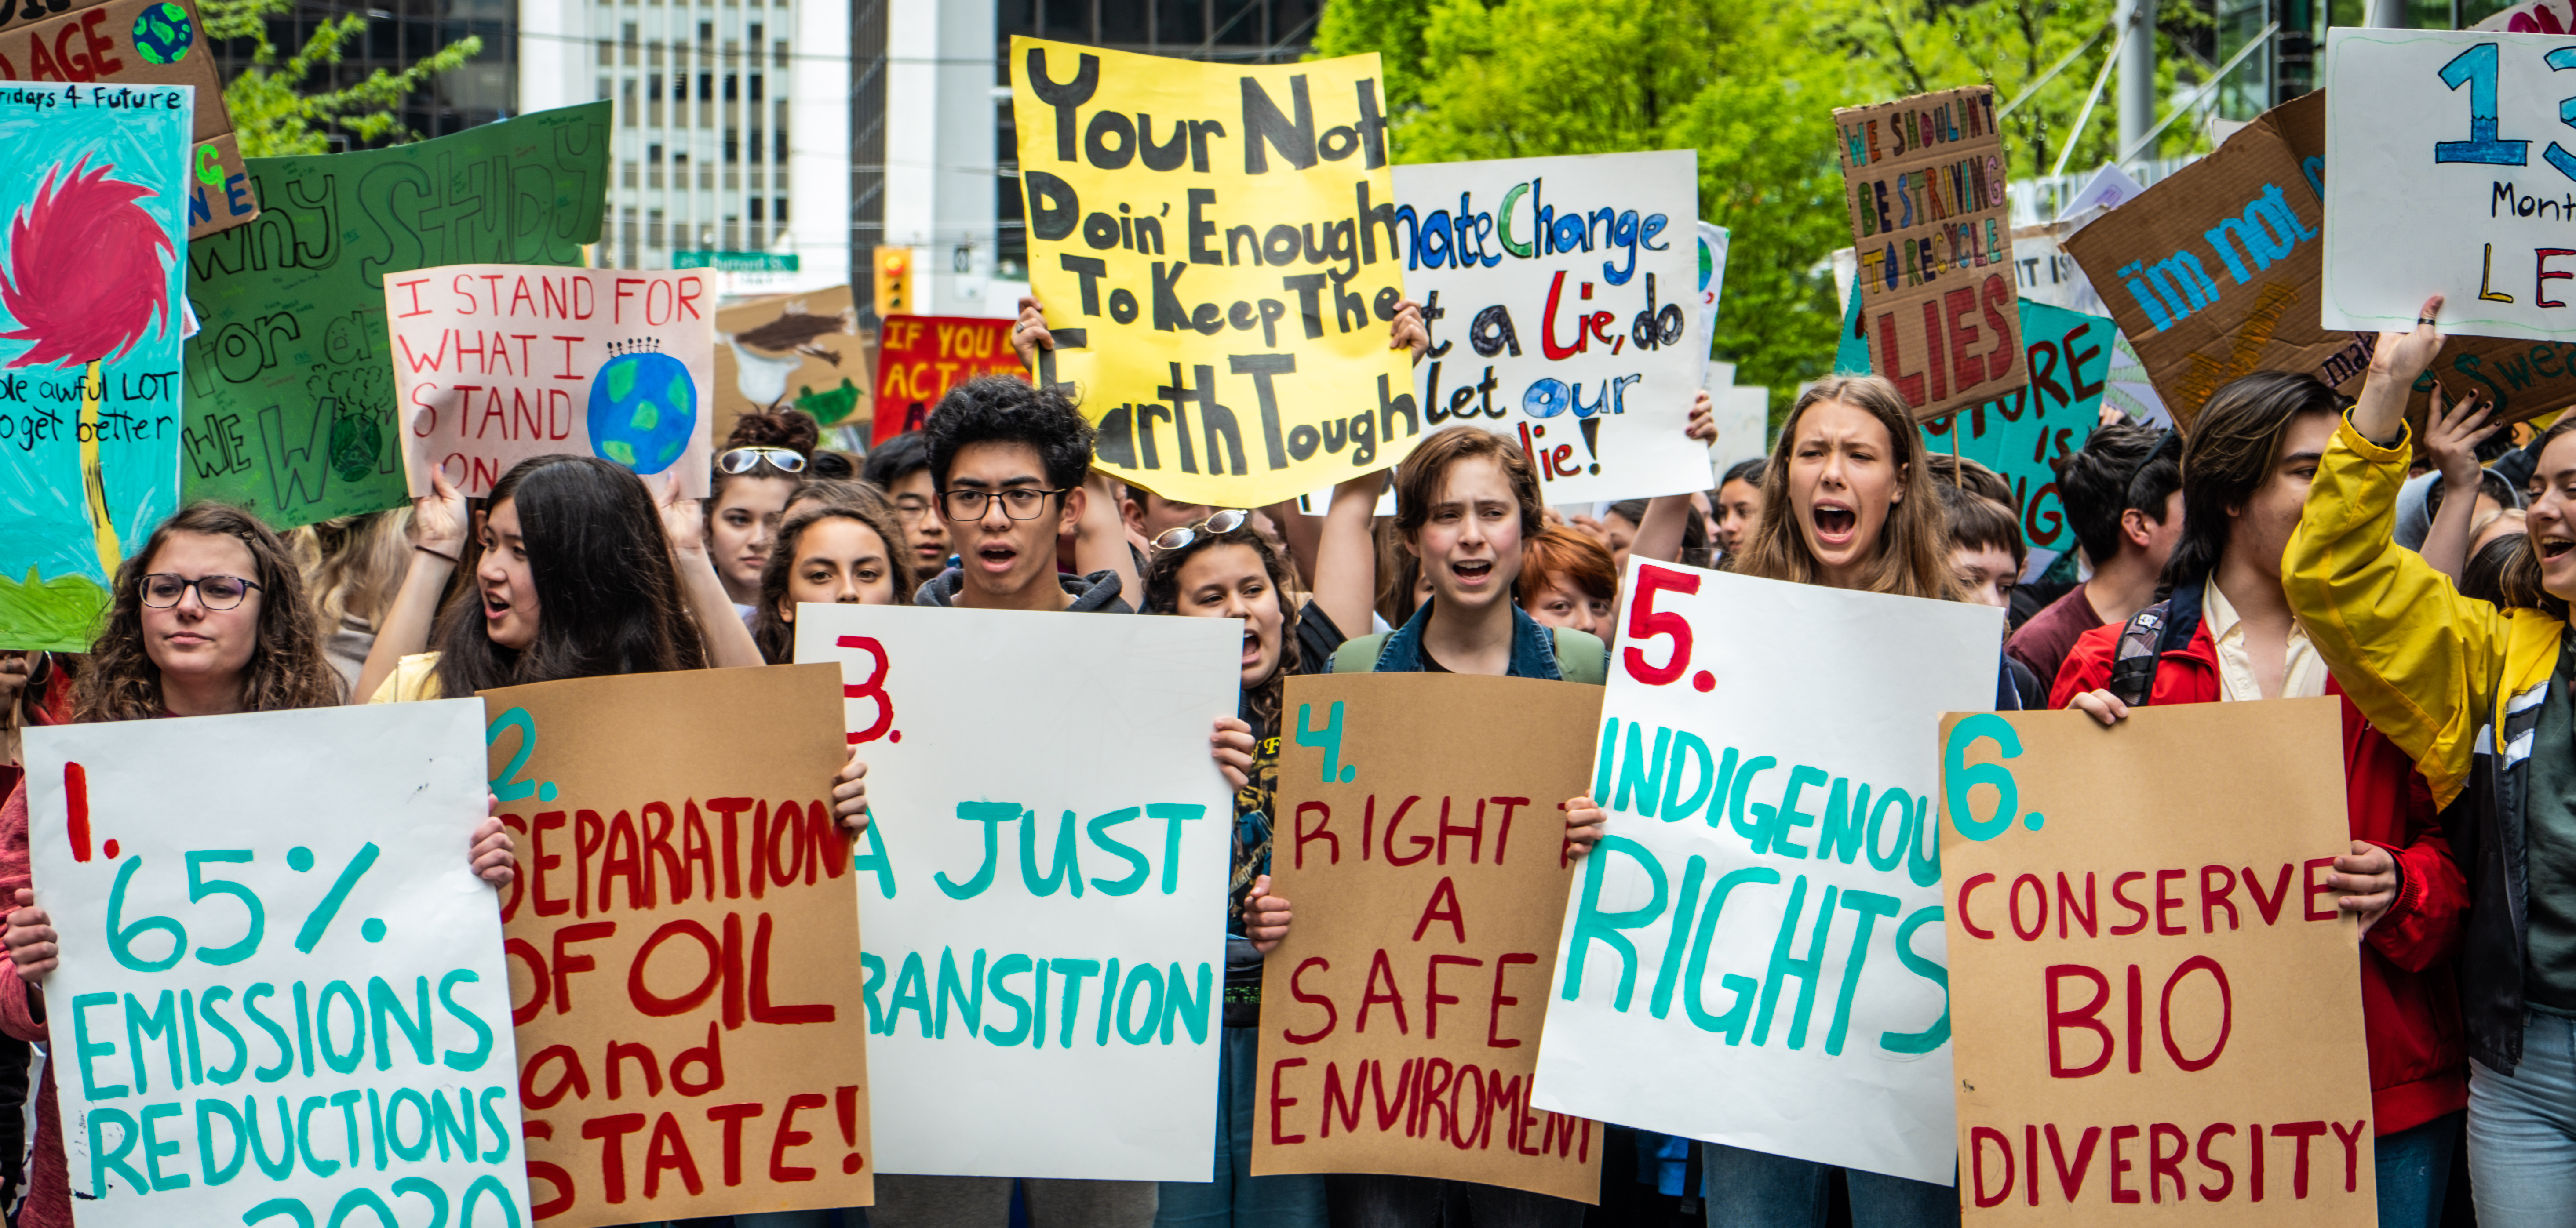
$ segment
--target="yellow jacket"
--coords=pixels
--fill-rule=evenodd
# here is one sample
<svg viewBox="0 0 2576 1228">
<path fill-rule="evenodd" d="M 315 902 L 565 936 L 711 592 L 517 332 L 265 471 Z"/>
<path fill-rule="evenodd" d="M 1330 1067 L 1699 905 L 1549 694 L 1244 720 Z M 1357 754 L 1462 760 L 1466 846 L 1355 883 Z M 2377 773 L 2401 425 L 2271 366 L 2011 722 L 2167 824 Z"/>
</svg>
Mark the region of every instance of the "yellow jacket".
<svg viewBox="0 0 2576 1228">
<path fill-rule="evenodd" d="M 2416 764 L 2441 806 L 2448 807 L 2466 786 L 2485 731 L 2506 727 L 2507 706 L 2529 708 L 2554 673 L 2565 624 L 2541 610 L 2500 608 L 2462 595 L 2451 581 L 2415 552 L 2395 546 L 2392 537 L 2397 491 L 2407 478 L 2411 441 L 2402 433 L 2394 447 L 2379 447 L 2346 421 L 2339 427 L 2321 462 L 2282 565 L 2286 595 L 2293 611 L 2356 706 Z"/>
<path fill-rule="evenodd" d="M 435 651 L 401 657 L 394 672 L 388 676 L 368 702 L 373 703 L 415 702 L 442 698 L 443 692 L 436 670 L 441 655 Z"/>
</svg>

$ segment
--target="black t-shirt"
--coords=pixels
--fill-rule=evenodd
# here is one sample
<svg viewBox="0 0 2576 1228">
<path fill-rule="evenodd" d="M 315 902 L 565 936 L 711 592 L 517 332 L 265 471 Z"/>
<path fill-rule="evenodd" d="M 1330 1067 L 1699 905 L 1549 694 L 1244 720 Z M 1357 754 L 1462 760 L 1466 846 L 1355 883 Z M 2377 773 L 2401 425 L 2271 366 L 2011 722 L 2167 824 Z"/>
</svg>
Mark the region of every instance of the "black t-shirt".
<svg viewBox="0 0 2576 1228">
<path fill-rule="evenodd" d="M 1239 703 L 1239 715 L 1253 730 L 1257 746 L 1247 786 L 1236 793 L 1227 922 L 1228 946 L 1224 1027 L 1257 1027 L 1263 962 L 1245 935 L 1244 910 L 1252 882 L 1269 869 L 1281 731 L 1278 719 L 1257 719 L 1248 693 Z M 1299 612 L 1293 630 L 1299 654 L 1298 672 L 1317 674 L 1348 637 L 1310 600 Z"/>
</svg>

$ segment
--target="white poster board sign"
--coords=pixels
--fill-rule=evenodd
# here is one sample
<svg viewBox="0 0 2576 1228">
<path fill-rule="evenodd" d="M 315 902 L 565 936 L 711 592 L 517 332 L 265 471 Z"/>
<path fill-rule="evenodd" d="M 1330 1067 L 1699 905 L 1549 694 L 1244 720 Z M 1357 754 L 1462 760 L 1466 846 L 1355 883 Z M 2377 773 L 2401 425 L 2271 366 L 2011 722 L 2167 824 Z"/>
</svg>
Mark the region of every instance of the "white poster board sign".
<svg viewBox="0 0 2576 1228">
<path fill-rule="evenodd" d="M 31 874 L 61 936 L 61 965 L 44 983 L 74 1209 L 80 1228 L 126 1225 L 530 1222 L 509 991 L 497 897 L 469 868 L 470 835 L 487 813 L 482 702 L 451 701 L 28 729 Z"/>
<path fill-rule="evenodd" d="M 2328 34 L 2323 303 L 2323 327 L 2351 331 L 2411 330 L 2426 295 L 2446 295 L 2440 325 L 2449 334 L 2556 340 L 2576 326 L 2576 246 L 2567 243 L 2576 185 L 2576 137 L 2560 121 L 2562 100 L 2576 91 L 2558 63 L 2576 65 L 2576 38 L 2536 33 L 2338 28 Z M 2249 211 L 2241 243 L 2222 249 L 2261 262 L 2270 242 Z"/>
<path fill-rule="evenodd" d="M 1771 1153 L 1947 1185 L 1954 1180 L 1955 1140 L 1937 832 L 1942 712 L 1990 709 L 1997 689 L 2002 612 L 1988 607 L 1790 584 L 1631 559 L 1623 594 L 1622 639 L 1608 682 L 1592 787 L 1611 818 L 1569 897 L 1557 977 L 1541 1045 L 1534 1103 L 1542 1108 Z"/>
<path fill-rule="evenodd" d="M 1695 150 L 1396 166 L 1394 229 L 1404 255 L 1407 296 L 1424 303 L 1433 347 L 1414 372 L 1428 430 L 1459 423 L 1485 427 L 1519 442 L 1539 472 L 1544 502 L 1554 505 L 1675 493 L 1709 487 L 1706 456 L 1679 445 L 1707 354 L 1698 235 Z M 1723 278 L 1723 248 L 1708 253 L 1712 277 Z"/>
<path fill-rule="evenodd" d="M 1214 720 L 1236 714 L 1243 630 L 1240 621 L 809 604 L 797 610 L 797 661 L 842 664 L 851 741 L 863 749 L 873 821 L 857 852 L 870 1044 L 871 1103 L 880 1173 L 1206 1181 L 1214 1129 L 1233 796 L 1209 755 Z"/>
</svg>

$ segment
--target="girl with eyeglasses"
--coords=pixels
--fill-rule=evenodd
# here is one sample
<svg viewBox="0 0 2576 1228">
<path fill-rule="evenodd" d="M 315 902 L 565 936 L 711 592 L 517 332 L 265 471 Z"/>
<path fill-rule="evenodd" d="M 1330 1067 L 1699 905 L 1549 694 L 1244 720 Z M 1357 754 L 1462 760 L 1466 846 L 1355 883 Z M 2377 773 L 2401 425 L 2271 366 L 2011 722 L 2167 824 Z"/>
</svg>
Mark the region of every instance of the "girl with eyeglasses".
<svg viewBox="0 0 2576 1228">
<path fill-rule="evenodd" d="M 257 519 L 236 508 L 205 501 L 188 506 L 163 523 L 118 572 L 105 628 L 94 644 L 75 696 L 75 721 L 111 721 L 223 715 L 332 706 L 342 703 L 342 681 L 325 654 L 323 634 L 303 581 L 285 543 Z M 50 1040 L 41 985 L 58 961 L 60 938 L 31 888 L 27 795 L 22 779 L 0 807 L 0 887 L 16 904 L 0 937 L 10 956 L 9 973 L 0 974 L 0 1032 L 25 1041 Z M 72 1228 L 73 1216 L 53 1066 L 47 1065 L 38 1094 L 38 1132 L 27 1201 L 16 1221 L 23 1228 Z M 498 820 L 488 817 L 475 832 L 467 854 L 476 874 L 497 887 L 512 878 L 513 842 Z"/>
<path fill-rule="evenodd" d="M 706 503 L 706 547 L 736 613 L 749 623 L 760 600 L 761 579 L 787 505 L 805 479 L 810 457 L 820 439 L 817 421 L 800 411 L 783 409 L 747 412 L 737 420 L 715 462 L 709 499 Z"/>
</svg>

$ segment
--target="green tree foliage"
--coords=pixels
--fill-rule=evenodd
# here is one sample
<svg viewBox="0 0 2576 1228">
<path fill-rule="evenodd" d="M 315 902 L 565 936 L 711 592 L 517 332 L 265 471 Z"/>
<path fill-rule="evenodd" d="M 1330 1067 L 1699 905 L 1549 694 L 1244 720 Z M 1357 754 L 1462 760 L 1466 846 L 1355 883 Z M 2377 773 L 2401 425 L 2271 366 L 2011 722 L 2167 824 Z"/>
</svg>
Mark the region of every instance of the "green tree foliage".
<svg viewBox="0 0 2576 1228">
<path fill-rule="evenodd" d="M 1766 6 L 1713 0 L 1331 0 L 1317 29 L 1316 56 L 1380 53 L 1398 161 L 1419 162 L 1686 148 L 1698 150 L 1700 217 L 1730 229 L 1733 238 L 1712 352 L 1738 364 L 1737 381 L 1772 388 L 1774 415 L 1784 413 L 1797 385 L 1829 372 L 1840 317 L 1824 258 L 1851 241 L 1832 136 L 1832 109 L 1962 85 L 1991 84 L 2012 99 L 2108 23 L 2112 0 L 1783 0 Z M 2043 174 L 2052 166 L 2112 41 L 2106 34 L 2007 119 L 2013 176 Z M 2208 20 L 2187 3 L 2161 5 L 2161 97 L 2172 96 L 2178 66 L 2198 66 L 2173 38 Z M 2068 171 L 2088 170 L 2113 156 L 2114 107 L 2107 91 L 2084 130 Z M 2159 141 L 2159 155 L 2187 152 L 2206 138 L 2180 121 Z"/>
<path fill-rule="evenodd" d="M 404 98 L 437 75 L 463 65 L 482 50 L 481 38 L 468 35 L 398 73 L 379 69 L 362 81 L 344 88 L 316 88 L 315 74 L 340 62 L 368 27 L 365 18 L 352 14 L 320 24 L 297 52 L 283 60 L 269 33 L 268 19 L 291 14 L 294 0 L 206 0 L 200 7 L 210 39 L 254 39 L 254 59 L 225 86 L 224 99 L 246 157 L 328 153 L 334 130 L 362 143 L 390 137 L 408 140 L 417 136 L 402 129 L 396 110 Z"/>
</svg>

